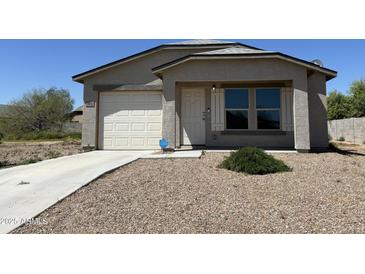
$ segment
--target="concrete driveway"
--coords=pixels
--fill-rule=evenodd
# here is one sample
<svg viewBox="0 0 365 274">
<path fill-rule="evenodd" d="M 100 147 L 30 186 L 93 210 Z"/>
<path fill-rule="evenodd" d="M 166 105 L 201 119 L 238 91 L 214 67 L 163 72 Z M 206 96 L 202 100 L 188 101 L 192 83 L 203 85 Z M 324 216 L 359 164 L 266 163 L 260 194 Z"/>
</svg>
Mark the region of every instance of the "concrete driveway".
<svg viewBox="0 0 365 274">
<path fill-rule="evenodd" d="M 48 160 L 37 163 L 0 170 L 0 233 L 7 233 L 19 226 L 26 220 L 33 218 L 40 213 L 57 202 L 98 177 L 107 172 L 129 163 L 139 158 L 154 153 L 151 151 L 94 151 L 85 153 Z M 30 219 L 33 222 L 42 222 L 47 220 Z"/>
</svg>

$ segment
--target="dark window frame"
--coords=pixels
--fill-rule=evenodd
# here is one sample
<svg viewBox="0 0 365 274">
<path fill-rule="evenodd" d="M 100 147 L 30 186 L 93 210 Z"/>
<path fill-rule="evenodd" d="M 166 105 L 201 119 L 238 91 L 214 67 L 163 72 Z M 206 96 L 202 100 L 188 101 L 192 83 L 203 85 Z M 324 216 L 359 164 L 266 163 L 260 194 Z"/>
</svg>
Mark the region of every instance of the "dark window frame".
<svg viewBox="0 0 365 274">
<path fill-rule="evenodd" d="M 224 98 L 227 98 L 226 97 L 226 90 L 246 90 L 247 92 L 247 100 L 248 104 L 247 108 L 226 108 L 226 100 L 224 99 L 224 126 L 225 130 L 232 131 L 245 131 L 249 130 L 250 116 L 250 88 L 244 87 L 236 87 L 232 88 L 224 88 Z M 227 128 L 227 111 L 243 111 L 247 113 L 247 128 L 243 128 L 235 129 Z"/>
<path fill-rule="evenodd" d="M 256 127 L 258 131 L 280 131 L 282 128 L 282 111 L 281 92 L 281 88 L 279 87 L 257 87 L 254 89 L 255 99 L 255 106 L 256 123 Z M 264 90 L 266 89 L 270 89 L 268 90 L 277 89 L 279 92 L 279 108 L 257 108 L 257 90 Z M 277 111 L 279 114 L 279 128 L 271 129 L 259 128 L 258 125 L 258 111 Z"/>
</svg>

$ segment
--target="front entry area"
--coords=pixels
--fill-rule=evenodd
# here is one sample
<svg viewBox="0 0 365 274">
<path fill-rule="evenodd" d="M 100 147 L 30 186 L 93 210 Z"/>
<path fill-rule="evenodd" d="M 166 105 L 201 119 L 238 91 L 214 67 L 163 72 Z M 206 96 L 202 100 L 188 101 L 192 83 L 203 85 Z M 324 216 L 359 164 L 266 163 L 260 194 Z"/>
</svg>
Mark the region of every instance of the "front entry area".
<svg viewBox="0 0 365 274">
<path fill-rule="evenodd" d="M 206 138 L 205 133 L 205 88 L 182 88 L 181 93 L 181 115 L 182 137 L 182 145 L 205 145 Z"/>
</svg>

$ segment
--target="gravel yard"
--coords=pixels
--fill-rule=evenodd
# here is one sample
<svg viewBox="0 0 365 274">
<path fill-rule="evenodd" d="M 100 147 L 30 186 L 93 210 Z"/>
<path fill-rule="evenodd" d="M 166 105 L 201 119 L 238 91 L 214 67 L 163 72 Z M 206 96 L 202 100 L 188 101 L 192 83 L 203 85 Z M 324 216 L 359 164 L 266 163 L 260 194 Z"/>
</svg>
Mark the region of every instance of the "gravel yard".
<svg viewBox="0 0 365 274">
<path fill-rule="evenodd" d="M 28 141 L 26 142 L 6 142 L 0 145 L 0 168 L 4 167 L 8 167 L 35 162 L 47 159 L 55 158 L 63 156 L 76 154 L 82 152 L 80 141 Z"/>
<path fill-rule="evenodd" d="M 14 233 L 365 233 L 365 155 L 345 155 L 331 152 L 318 154 L 276 154 L 275 157 L 284 161 L 293 168 L 292 172 L 267 175 L 247 175 L 221 169 L 216 167 L 224 157 L 224 153 L 208 153 L 200 159 L 167 159 L 139 160 L 106 175 L 75 193 L 44 212 L 38 217 L 47 220 L 48 225 L 26 225 L 17 229 Z"/>
</svg>

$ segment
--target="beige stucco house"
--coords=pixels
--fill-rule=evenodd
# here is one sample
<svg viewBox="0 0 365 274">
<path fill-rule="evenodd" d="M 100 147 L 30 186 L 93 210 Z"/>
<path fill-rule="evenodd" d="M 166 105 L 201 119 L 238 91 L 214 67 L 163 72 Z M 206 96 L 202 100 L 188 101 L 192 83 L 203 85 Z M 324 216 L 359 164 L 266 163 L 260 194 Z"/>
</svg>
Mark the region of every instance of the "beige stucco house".
<svg viewBox="0 0 365 274">
<path fill-rule="evenodd" d="M 185 146 L 225 147 L 256 146 L 266 148 L 294 149 L 301 151 L 327 148 L 328 143 L 326 107 L 326 81 L 336 77 L 336 72 L 319 65 L 277 52 L 268 51 L 234 42 L 210 40 L 194 40 L 169 44 L 165 44 L 74 76 L 73 80 L 84 84 L 84 102 L 82 138 L 82 144 L 100 149 L 159 149 L 159 139 L 165 138 L 173 149 Z"/>
</svg>

